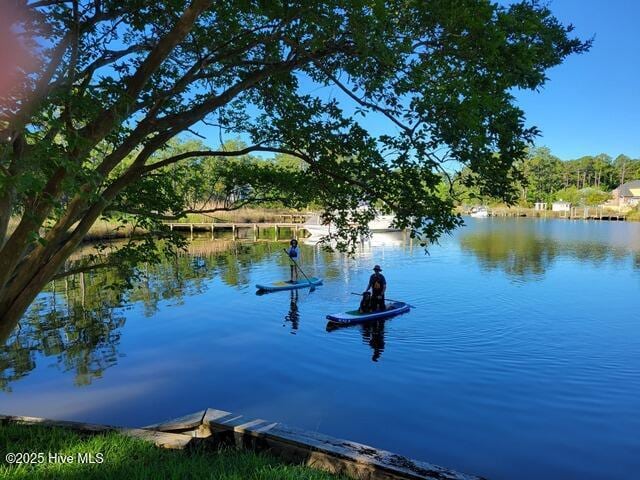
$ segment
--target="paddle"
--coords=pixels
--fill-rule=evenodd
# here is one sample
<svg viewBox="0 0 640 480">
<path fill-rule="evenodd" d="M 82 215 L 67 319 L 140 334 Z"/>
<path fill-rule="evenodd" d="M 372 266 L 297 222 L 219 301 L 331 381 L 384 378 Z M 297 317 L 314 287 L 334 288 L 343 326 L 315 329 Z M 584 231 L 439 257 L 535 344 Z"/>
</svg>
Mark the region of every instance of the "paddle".
<svg viewBox="0 0 640 480">
<path fill-rule="evenodd" d="M 385 301 L 389 301 L 394 302 L 404 303 L 411 308 L 416 308 L 415 306 L 411 305 L 406 302 L 402 302 L 397 300 L 390 299 L 385 297 Z M 349 292 L 353 295 L 361 296 L 364 294 L 362 293 Z"/>
<path fill-rule="evenodd" d="M 311 286 L 311 290 L 314 290 L 315 288 L 312 283 L 311 281 L 306 274 L 302 270 L 294 259 L 290 256 L 288 251 L 285 249 L 282 250 L 287 254 L 288 258 L 292 261 L 295 266 L 303 275 L 307 280 L 308 281 L 310 286 Z"/>
</svg>

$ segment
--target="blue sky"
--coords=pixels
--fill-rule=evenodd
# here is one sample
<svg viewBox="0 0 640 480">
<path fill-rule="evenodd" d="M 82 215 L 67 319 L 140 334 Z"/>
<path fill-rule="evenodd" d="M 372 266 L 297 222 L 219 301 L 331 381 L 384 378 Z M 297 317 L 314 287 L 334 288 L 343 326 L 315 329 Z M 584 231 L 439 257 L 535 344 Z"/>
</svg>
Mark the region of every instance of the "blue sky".
<svg viewBox="0 0 640 480">
<path fill-rule="evenodd" d="M 526 112 L 528 123 L 542 129 L 542 135 L 536 143 L 550 147 L 553 153 L 563 159 L 569 159 L 591 154 L 604 153 L 614 156 L 624 153 L 634 158 L 640 157 L 640 0 L 556 0 L 549 3 L 549 7 L 563 23 L 575 24 L 577 35 L 581 38 L 595 37 L 591 51 L 585 54 L 568 58 L 565 63 L 548 71 L 549 81 L 540 92 L 526 92 L 517 95 L 521 107 Z"/>
</svg>

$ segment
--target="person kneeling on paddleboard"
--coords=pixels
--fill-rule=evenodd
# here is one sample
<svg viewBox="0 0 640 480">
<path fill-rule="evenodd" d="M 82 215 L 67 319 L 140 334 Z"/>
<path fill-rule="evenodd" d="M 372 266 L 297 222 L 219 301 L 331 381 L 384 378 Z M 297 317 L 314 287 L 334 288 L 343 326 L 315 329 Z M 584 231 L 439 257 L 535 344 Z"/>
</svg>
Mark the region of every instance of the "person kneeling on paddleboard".
<svg viewBox="0 0 640 480">
<path fill-rule="evenodd" d="M 287 250 L 287 253 L 293 262 L 290 266 L 290 282 L 292 283 L 296 282 L 298 278 L 297 273 L 297 268 L 294 262 L 298 262 L 300 259 L 300 250 L 298 246 L 298 242 L 295 238 L 290 241 L 290 246 Z"/>
<path fill-rule="evenodd" d="M 381 311 L 386 310 L 385 298 L 384 297 L 386 290 L 386 278 L 379 272 L 383 271 L 379 265 L 375 265 L 373 269 L 374 271 L 370 278 L 365 294 L 372 290 L 371 301 L 371 311 Z"/>
</svg>

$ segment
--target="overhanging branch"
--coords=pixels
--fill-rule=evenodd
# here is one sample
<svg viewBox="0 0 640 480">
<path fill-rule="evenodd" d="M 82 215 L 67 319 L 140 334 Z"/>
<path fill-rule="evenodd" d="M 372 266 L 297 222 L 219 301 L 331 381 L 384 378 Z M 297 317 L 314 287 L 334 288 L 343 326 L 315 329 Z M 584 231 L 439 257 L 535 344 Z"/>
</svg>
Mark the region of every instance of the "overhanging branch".
<svg viewBox="0 0 640 480">
<path fill-rule="evenodd" d="M 366 192 L 372 193 L 372 189 L 368 183 L 340 173 L 339 171 L 332 170 L 327 168 L 307 154 L 299 151 L 281 147 L 274 147 L 257 144 L 239 150 L 231 151 L 192 151 L 179 154 L 143 167 L 138 174 L 142 175 L 176 163 L 187 158 L 206 157 L 232 157 L 246 155 L 253 152 L 278 153 L 285 154 L 301 159 L 310 166 L 310 168 L 335 180 L 341 181 L 351 185 L 357 186 Z M 387 200 L 381 199 L 391 207 L 394 206 Z"/>
</svg>

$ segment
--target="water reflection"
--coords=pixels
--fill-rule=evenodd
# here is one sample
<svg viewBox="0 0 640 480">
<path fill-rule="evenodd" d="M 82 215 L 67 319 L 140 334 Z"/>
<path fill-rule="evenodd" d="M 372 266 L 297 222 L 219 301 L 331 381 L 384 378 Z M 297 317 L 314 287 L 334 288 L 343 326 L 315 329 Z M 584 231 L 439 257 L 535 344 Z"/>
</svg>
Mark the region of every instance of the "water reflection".
<svg viewBox="0 0 640 480">
<path fill-rule="evenodd" d="M 431 247 L 428 257 L 418 244 L 366 247 L 351 258 L 304 246 L 304 272 L 327 279 L 312 295 L 307 289 L 256 297 L 254 283 L 282 278 L 288 274 L 288 259 L 281 251 L 284 244 L 194 241 L 191 252 L 142 268 L 145 280 L 135 281 L 133 289 L 107 288 L 119 279 L 98 273 L 69 278 L 68 285 L 59 280 L 43 293 L 0 359 L 4 388 L 14 386 L 14 394 L 0 394 L 3 412 L 134 426 L 152 423 L 213 403 L 235 411 L 258 412 L 266 418 L 283 419 L 304 428 L 347 438 L 364 438 L 410 456 L 451 459 L 441 462 L 492 478 L 632 478 L 637 471 L 640 383 L 640 324 L 634 315 L 640 283 L 640 225 L 488 220 L 474 223 Z M 357 308 L 357 298 L 348 293 L 364 288 L 374 263 L 382 264 L 390 284 L 389 297 L 410 301 L 417 308 L 403 317 L 327 332 L 325 314 Z M 72 388 L 70 377 L 81 383 L 103 375 L 89 387 Z M 395 418 L 382 431 L 379 418 Z M 356 402 L 365 393 L 376 402 Z M 498 449 L 506 461 L 492 461 Z"/>
<path fill-rule="evenodd" d="M 58 369 L 72 374 L 77 385 L 89 384 L 118 362 L 121 335 L 127 318 L 132 317 L 125 310 L 136 305 L 145 317 L 151 317 L 167 304 L 182 305 L 188 297 L 202 294 L 210 288 L 214 279 L 233 289 L 253 289 L 254 275 L 268 263 L 269 268 L 256 275 L 288 276 L 289 259 L 281 252 L 288 239 L 281 242 L 265 241 L 249 242 L 195 237 L 187 251 L 164 259 L 161 263 L 140 266 L 136 278 L 123 278 L 122 273 L 112 270 L 83 273 L 53 282 L 42 292 L 0 352 L 0 390 L 9 390 L 13 382 L 27 375 L 41 363 L 53 362 Z M 555 222 L 485 222 L 460 230 L 453 242 L 465 252 L 474 256 L 484 270 L 500 270 L 519 282 L 542 279 L 549 268 L 559 259 L 566 257 L 595 265 L 632 261 L 632 268 L 640 271 L 640 239 L 616 231 L 617 238 L 601 238 L 583 225 Z M 401 268 L 407 259 L 414 259 L 423 252 L 400 233 L 373 236 L 377 243 L 364 245 L 355 259 L 326 251 L 319 247 L 301 243 L 304 261 L 303 269 L 311 275 L 320 270 L 327 286 L 333 284 L 347 285 L 359 266 L 388 253 L 390 262 Z M 385 325 L 383 321 L 359 325 L 362 342 L 370 347 L 372 361 L 379 361 L 385 349 Z M 292 335 L 302 327 L 299 306 L 299 290 L 278 294 L 283 302 L 279 316 Z M 431 272 L 429 263 L 425 263 L 424 274 Z M 410 276 L 418 278 L 422 273 L 413 270 Z M 439 252 L 433 255 L 445 255 L 452 250 Z M 610 235 L 614 228 L 601 230 Z"/>
<path fill-rule="evenodd" d="M 538 280 L 542 279 L 545 273 L 559 258 L 566 257 L 597 265 L 622 262 L 632 258 L 636 269 L 640 264 L 640 251 L 630 251 L 628 246 L 616 246 L 604 241 L 577 239 L 556 238 L 549 232 L 530 222 L 520 224 L 509 224 L 508 228 L 501 228 L 491 224 L 487 227 L 464 231 L 460 234 L 459 241 L 462 250 L 475 256 L 483 269 L 489 271 L 500 269 L 508 275 L 521 281 Z"/>
<path fill-rule="evenodd" d="M 215 277 L 231 287 L 249 286 L 249 269 L 255 263 L 263 260 L 282 247 L 281 243 L 267 242 L 245 243 L 236 241 L 196 239 L 190 245 L 188 251 L 166 258 L 160 263 L 142 265 L 134 277 L 123 277 L 120 271 L 106 269 L 74 275 L 50 283 L 39 296 L 0 351 L 0 390 L 11 391 L 11 383 L 27 375 L 36 368 L 38 362 L 53 359 L 60 370 L 73 373 L 75 385 L 87 385 L 118 361 L 120 340 L 126 320 L 125 309 L 134 304 L 141 305 L 144 316 L 150 317 L 157 313 L 162 302 L 169 300 L 174 304 L 183 304 L 186 297 L 201 294 L 209 288 L 210 281 Z M 296 291 L 291 298 L 287 321 L 292 325 L 292 334 L 298 329 L 299 317 Z M 287 260 L 276 257 L 276 262 L 286 265 Z M 308 256 L 312 259 L 311 247 L 306 246 Z"/>
<path fill-rule="evenodd" d="M 87 385 L 95 378 L 100 377 L 106 369 L 117 363 L 121 331 L 126 319 L 117 308 L 123 303 L 123 292 L 103 287 L 107 272 L 99 276 L 83 274 L 51 283 L 46 292 L 37 299 L 0 352 L 0 389 L 10 391 L 10 383 L 23 377 L 36 367 L 38 356 L 54 359 L 61 370 L 73 372 L 75 385 Z"/>
<path fill-rule="evenodd" d="M 357 324 L 339 324 L 332 322 L 328 322 L 326 326 L 326 331 L 331 332 L 344 329 L 360 329 L 362 340 L 362 342 L 370 347 L 373 351 L 371 359 L 375 363 L 380 359 L 385 348 L 385 321 L 391 321 L 391 319 L 386 320 L 373 320 Z"/>
<path fill-rule="evenodd" d="M 465 234 L 460 237 L 460 245 L 463 251 L 473 253 L 479 261 L 481 266 L 487 270 L 500 269 L 509 275 L 534 279 L 540 278 L 557 255 L 558 243 L 548 238 L 542 238 L 522 232 L 513 232 L 506 234 L 494 231 Z"/>
<path fill-rule="evenodd" d="M 299 290 L 290 290 L 290 302 L 289 311 L 285 317 L 285 326 L 288 322 L 292 328 L 290 333 L 295 335 L 299 327 L 299 322 L 300 316 L 297 303 L 298 302 Z"/>
<path fill-rule="evenodd" d="M 384 320 L 376 320 L 378 321 L 368 322 L 362 325 L 362 334 L 363 342 L 367 343 L 373 349 L 372 360 L 373 362 L 377 362 L 381 356 L 385 346 L 384 330 L 385 322 Z"/>
</svg>

